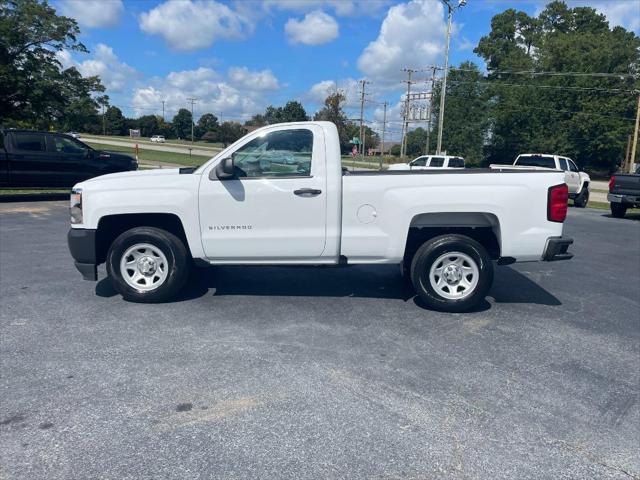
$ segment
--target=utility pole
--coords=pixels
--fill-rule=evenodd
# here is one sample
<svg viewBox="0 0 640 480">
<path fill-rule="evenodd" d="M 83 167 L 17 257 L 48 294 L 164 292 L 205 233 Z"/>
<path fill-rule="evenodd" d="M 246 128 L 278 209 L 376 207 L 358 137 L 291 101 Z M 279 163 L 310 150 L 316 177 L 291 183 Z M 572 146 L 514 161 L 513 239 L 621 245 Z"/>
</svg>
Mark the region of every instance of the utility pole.
<svg viewBox="0 0 640 480">
<path fill-rule="evenodd" d="M 433 108 L 432 107 L 434 99 L 433 94 L 435 83 L 435 78 L 436 72 L 439 68 L 436 66 L 432 66 L 431 87 L 431 93 L 428 105 L 427 120 L 427 131 L 426 146 L 426 150 L 425 154 L 428 155 L 430 151 L 430 136 L 432 116 L 432 112 Z"/>
<path fill-rule="evenodd" d="M 361 85 L 361 97 L 360 120 L 360 153 L 363 160 L 365 153 L 364 149 L 365 147 L 364 134 L 365 136 L 364 129 L 364 107 L 365 93 L 365 89 L 366 83 L 371 83 L 363 79 L 359 82 Z"/>
<path fill-rule="evenodd" d="M 102 107 L 102 116 L 103 136 L 106 135 L 106 131 L 105 114 L 105 105 L 103 102 Z"/>
<path fill-rule="evenodd" d="M 387 107 L 388 103 L 386 100 L 383 104 L 383 120 L 382 135 L 381 152 L 379 165 L 379 169 L 382 170 L 382 166 L 384 153 L 385 149 L 385 139 L 386 123 L 386 119 Z"/>
<path fill-rule="evenodd" d="M 162 119 L 164 123 L 165 120 L 165 102 L 163 99 L 162 104 Z"/>
<path fill-rule="evenodd" d="M 445 49 L 445 61 L 444 66 L 442 87 L 441 88 L 438 131 L 437 149 L 436 153 L 441 155 L 442 144 L 443 126 L 445 106 L 445 101 L 447 81 L 448 71 L 448 64 L 449 50 L 453 13 L 454 9 L 449 0 L 441 0 L 446 6 L 448 10 L 448 18 Z M 458 0 L 458 8 L 465 6 L 468 0 Z"/>
<path fill-rule="evenodd" d="M 632 144 L 631 155 L 629 159 L 629 173 L 633 173 L 633 168 L 635 161 L 636 152 L 638 137 L 640 122 L 640 94 L 639 92 L 635 124 L 633 140 Z"/>
<path fill-rule="evenodd" d="M 405 107 L 403 117 L 403 123 L 401 143 L 401 158 L 405 159 L 406 151 L 406 139 L 408 131 L 408 124 L 410 104 L 411 77 L 416 70 L 410 69 L 403 69 L 403 71 L 406 71 L 408 75 L 407 84 L 407 92 L 405 102 Z"/>
<path fill-rule="evenodd" d="M 191 142 L 193 145 L 194 139 L 194 103 L 198 100 L 195 98 L 189 98 L 187 99 L 191 104 L 191 116 L 192 114 L 191 123 Z"/>
</svg>

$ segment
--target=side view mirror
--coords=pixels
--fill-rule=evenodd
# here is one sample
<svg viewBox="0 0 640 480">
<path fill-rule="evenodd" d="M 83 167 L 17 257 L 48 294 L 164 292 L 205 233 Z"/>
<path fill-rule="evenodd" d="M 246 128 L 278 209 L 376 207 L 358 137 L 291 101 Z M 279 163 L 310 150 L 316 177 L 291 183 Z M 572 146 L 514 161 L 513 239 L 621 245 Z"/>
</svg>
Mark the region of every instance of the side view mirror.
<svg viewBox="0 0 640 480">
<path fill-rule="evenodd" d="M 220 162 L 215 169 L 211 170 L 209 177 L 212 180 L 218 179 L 219 180 L 225 180 L 235 178 L 235 171 L 233 158 L 229 157 L 222 160 Z"/>
</svg>

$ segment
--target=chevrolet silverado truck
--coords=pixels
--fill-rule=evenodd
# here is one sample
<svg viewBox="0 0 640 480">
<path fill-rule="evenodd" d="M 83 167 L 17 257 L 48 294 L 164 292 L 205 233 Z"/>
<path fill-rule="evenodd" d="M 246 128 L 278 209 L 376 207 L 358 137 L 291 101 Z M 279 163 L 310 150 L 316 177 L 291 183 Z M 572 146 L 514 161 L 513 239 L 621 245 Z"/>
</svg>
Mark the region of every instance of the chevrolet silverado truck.
<svg viewBox="0 0 640 480">
<path fill-rule="evenodd" d="M 564 178 L 569 190 L 569 198 L 573 199 L 575 207 L 582 208 L 586 207 L 589 197 L 589 188 L 590 178 L 587 173 L 581 172 L 573 160 L 567 157 L 557 155 L 537 154 L 522 154 L 518 156 L 512 165 L 490 165 L 490 168 L 497 169 L 505 168 L 510 169 L 559 170 L 564 172 Z"/>
<path fill-rule="evenodd" d="M 617 173 L 610 178 L 609 185 L 609 192 L 607 198 L 610 203 L 611 212 L 613 217 L 620 218 L 624 217 L 628 208 L 640 208 L 640 164 L 635 169 L 635 174 L 625 174 Z"/>
<path fill-rule="evenodd" d="M 90 178 L 110 173 L 137 170 L 138 162 L 131 156 L 117 152 L 97 151 L 68 134 L 11 129 L 0 131 L 0 186 L 15 187 L 70 187 L 77 183 Z"/>
<path fill-rule="evenodd" d="M 418 157 L 408 163 L 401 163 L 393 164 L 388 167 L 388 170 L 420 170 L 442 168 L 465 168 L 465 162 L 463 157 L 443 155 L 424 155 L 419 157 Z"/>
<path fill-rule="evenodd" d="M 567 250 L 572 240 L 562 236 L 568 193 L 562 172 L 550 171 L 433 170 L 343 172 L 339 136 L 334 123 L 313 121 L 266 126 L 245 136 L 198 168 L 163 169 L 105 175 L 73 186 L 70 201 L 71 228 L 67 240 L 76 266 L 86 280 L 97 280 L 97 264 L 106 263 L 107 273 L 116 290 L 128 301 L 155 302 L 171 299 L 184 285 L 191 265 L 315 265 L 398 264 L 408 274 L 419 296 L 431 308 L 452 312 L 468 311 L 484 299 L 492 284 L 495 260 L 498 264 L 572 258 Z"/>
</svg>

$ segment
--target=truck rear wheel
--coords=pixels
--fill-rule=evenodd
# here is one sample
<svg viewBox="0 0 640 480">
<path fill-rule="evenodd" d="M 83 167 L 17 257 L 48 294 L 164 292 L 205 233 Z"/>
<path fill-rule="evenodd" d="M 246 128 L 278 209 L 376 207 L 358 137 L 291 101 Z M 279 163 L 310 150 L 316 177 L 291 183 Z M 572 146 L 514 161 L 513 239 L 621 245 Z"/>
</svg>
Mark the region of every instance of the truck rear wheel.
<svg viewBox="0 0 640 480">
<path fill-rule="evenodd" d="M 430 308 L 447 312 L 464 312 L 472 309 L 480 303 L 486 296 L 493 282 L 493 265 L 488 253 L 484 247 L 476 241 L 463 235 L 442 235 L 425 242 L 418 250 L 413 258 L 411 266 L 411 277 L 413 285 L 418 295 Z"/>
<path fill-rule="evenodd" d="M 622 218 L 626 215 L 627 208 L 624 204 L 620 203 L 615 203 L 611 202 L 610 205 L 612 216 L 616 218 Z"/>
<path fill-rule="evenodd" d="M 188 276 L 190 263 L 186 248 L 182 241 L 170 232 L 155 227 L 136 227 L 121 234 L 112 244 L 107 255 L 106 265 L 108 274 L 115 289 L 122 295 L 125 300 L 143 303 L 151 303 L 164 301 L 174 297 L 183 286 Z"/>
</svg>

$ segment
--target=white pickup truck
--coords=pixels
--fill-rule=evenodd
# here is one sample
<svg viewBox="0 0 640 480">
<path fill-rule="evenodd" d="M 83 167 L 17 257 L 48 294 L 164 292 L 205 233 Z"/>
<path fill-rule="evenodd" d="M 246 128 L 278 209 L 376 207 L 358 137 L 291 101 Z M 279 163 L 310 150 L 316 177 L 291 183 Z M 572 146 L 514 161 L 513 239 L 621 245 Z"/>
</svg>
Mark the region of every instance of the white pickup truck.
<svg viewBox="0 0 640 480">
<path fill-rule="evenodd" d="M 465 162 L 463 157 L 443 155 L 423 155 L 407 163 L 399 163 L 390 165 L 388 170 L 417 170 L 457 168 L 465 168 Z"/>
<path fill-rule="evenodd" d="M 569 191 L 569 198 L 573 199 L 575 207 L 582 208 L 586 207 L 589 197 L 589 188 L 590 178 L 588 174 L 580 171 L 573 160 L 567 157 L 549 154 L 528 153 L 518 155 L 513 165 L 503 165 L 493 164 L 489 167 L 497 170 L 506 169 L 551 170 L 559 170 L 564 172 L 564 179 Z"/>
<path fill-rule="evenodd" d="M 493 279 L 493 263 L 506 264 L 518 261 L 561 260 L 573 257 L 567 250 L 573 240 L 561 237 L 567 209 L 567 188 L 561 172 L 547 171 L 436 170 L 388 172 L 368 171 L 349 173 L 342 170 L 338 131 L 331 122 L 303 122 L 266 126 L 247 135 L 198 168 L 163 169 L 106 175 L 76 184 L 71 193 L 71 228 L 67 240 L 77 268 L 87 280 L 97 280 L 97 265 L 104 262 L 113 285 L 127 300 L 145 302 L 164 301 L 176 294 L 186 281 L 191 264 L 295 265 L 399 264 L 408 272 L 418 294 L 430 307 L 445 311 L 466 311 L 485 298 Z"/>
</svg>

